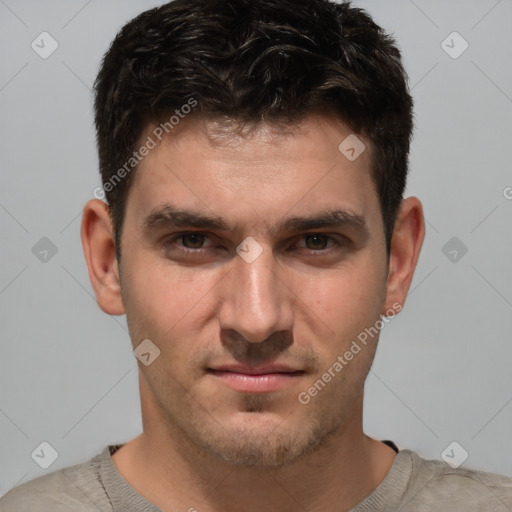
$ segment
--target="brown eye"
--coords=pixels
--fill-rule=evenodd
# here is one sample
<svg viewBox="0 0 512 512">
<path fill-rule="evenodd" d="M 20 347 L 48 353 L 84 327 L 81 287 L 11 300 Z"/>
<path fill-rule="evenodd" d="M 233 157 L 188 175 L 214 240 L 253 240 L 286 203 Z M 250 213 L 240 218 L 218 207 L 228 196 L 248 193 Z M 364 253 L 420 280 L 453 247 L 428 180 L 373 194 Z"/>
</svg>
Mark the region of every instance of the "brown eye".
<svg viewBox="0 0 512 512">
<path fill-rule="evenodd" d="M 331 237 L 325 235 L 319 234 L 311 234 L 309 235 L 305 235 L 306 245 L 308 249 L 317 250 L 323 250 L 327 248 L 327 242 Z M 308 245 L 308 241 L 311 242 Z"/>
<path fill-rule="evenodd" d="M 205 237 L 204 235 L 195 233 L 190 233 L 181 236 L 181 238 L 185 247 L 191 249 L 199 249 L 203 245 Z"/>
</svg>

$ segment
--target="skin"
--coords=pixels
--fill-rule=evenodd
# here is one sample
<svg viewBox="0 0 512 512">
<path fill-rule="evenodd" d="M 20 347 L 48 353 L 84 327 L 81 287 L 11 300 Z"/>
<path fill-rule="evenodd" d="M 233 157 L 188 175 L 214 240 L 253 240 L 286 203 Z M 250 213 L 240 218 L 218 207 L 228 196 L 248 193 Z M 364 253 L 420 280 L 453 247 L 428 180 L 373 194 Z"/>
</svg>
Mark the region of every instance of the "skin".
<svg viewBox="0 0 512 512">
<path fill-rule="evenodd" d="M 263 123 L 241 136 L 228 136 L 213 122 L 186 120 L 143 159 L 128 194 L 121 243 L 121 266 L 116 262 L 112 224 L 107 206 L 97 199 L 89 201 L 83 211 L 82 240 L 90 278 L 101 310 L 112 315 L 126 314 L 133 348 L 149 337 L 161 353 L 148 367 L 139 362 L 143 433 L 122 447 L 111 457 L 122 476 L 143 496 L 164 511 L 195 509 L 207 512 L 279 510 L 348 511 L 367 496 L 383 481 L 397 455 L 391 448 L 363 433 L 362 420 L 364 383 L 375 354 L 378 336 L 373 337 L 306 406 L 298 402 L 298 394 L 309 389 L 350 347 L 364 329 L 374 325 L 381 315 L 404 305 L 425 234 L 422 206 L 415 196 L 402 200 L 388 261 L 379 199 L 370 174 L 370 143 L 361 137 L 367 148 L 355 161 L 349 161 L 337 147 L 351 133 L 340 121 L 313 114 L 289 130 L 275 130 Z M 278 362 L 303 371 L 277 391 L 262 393 L 235 391 L 206 368 L 237 362 L 255 366 Z M 234 228 L 230 231 L 162 226 L 144 232 L 144 219 L 162 205 L 171 202 L 177 206 L 221 217 Z M 277 222 L 292 216 L 308 217 L 326 209 L 343 209 L 364 217 L 367 233 L 357 226 L 325 227 L 298 233 L 272 231 Z M 238 255 L 235 249 L 251 235 L 264 251 L 250 264 Z M 170 239 L 176 234 L 192 231 L 201 236 Z M 142 142 L 154 127 L 148 126 Z"/>
</svg>

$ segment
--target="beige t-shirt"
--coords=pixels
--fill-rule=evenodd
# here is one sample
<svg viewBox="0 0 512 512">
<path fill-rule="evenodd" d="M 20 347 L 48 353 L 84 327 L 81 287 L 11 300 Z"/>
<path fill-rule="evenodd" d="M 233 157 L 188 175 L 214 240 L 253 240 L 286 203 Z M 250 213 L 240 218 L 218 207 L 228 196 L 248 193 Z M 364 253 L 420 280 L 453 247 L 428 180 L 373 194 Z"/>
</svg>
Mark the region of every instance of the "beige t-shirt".
<svg viewBox="0 0 512 512">
<path fill-rule="evenodd" d="M 424 459 L 416 452 L 403 448 L 398 452 L 393 464 L 385 478 L 377 488 L 354 508 L 351 512 L 491 512 L 512 512 L 512 478 L 496 474 L 459 467 L 454 469 L 444 461 Z M 121 445 L 107 445 L 103 451 L 86 462 L 58 470 L 15 487 L 5 494 L 0 501 L 0 512 L 162 512 L 134 490 L 118 471 L 110 457 Z M 200 504 L 192 504 L 191 508 L 201 511 Z"/>
</svg>

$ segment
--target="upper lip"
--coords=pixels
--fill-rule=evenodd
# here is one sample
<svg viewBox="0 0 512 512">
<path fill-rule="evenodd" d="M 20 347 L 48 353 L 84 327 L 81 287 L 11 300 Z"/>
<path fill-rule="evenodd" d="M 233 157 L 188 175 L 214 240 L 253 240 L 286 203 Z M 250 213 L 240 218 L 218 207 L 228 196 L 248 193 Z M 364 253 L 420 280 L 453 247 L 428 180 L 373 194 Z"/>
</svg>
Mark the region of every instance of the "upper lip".
<svg viewBox="0 0 512 512">
<path fill-rule="evenodd" d="M 257 367 L 239 364 L 227 364 L 209 368 L 211 370 L 218 371 L 222 371 L 245 374 L 252 375 L 259 375 L 277 373 L 289 373 L 302 372 L 302 370 L 295 369 L 283 364 L 276 364 L 268 365 Z"/>
</svg>

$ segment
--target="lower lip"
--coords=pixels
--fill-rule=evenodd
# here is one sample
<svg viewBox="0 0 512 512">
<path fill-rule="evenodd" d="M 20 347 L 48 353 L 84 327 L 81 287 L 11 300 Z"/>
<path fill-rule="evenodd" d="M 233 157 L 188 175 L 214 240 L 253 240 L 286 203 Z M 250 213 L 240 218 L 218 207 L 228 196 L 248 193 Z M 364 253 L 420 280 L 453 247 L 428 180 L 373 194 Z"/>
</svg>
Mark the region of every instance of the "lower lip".
<svg viewBox="0 0 512 512">
<path fill-rule="evenodd" d="M 284 373 L 274 373 L 255 375 L 232 372 L 226 371 L 210 370 L 211 374 L 221 379 L 227 385 L 233 389 L 240 392 L 266 393 L 279 390 L 293 382 L 302 375 L 302 372 Z"/>
</svg>

